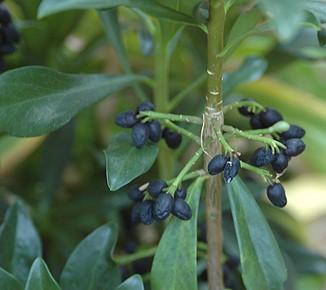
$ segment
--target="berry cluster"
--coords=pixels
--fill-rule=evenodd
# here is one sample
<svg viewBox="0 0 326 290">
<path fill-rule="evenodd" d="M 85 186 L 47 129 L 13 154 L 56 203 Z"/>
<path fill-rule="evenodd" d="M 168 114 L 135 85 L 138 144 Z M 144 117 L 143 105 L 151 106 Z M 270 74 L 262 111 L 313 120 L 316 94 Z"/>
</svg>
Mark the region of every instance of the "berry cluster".
<svg viewBox="0 0 326 290">
<path fill-rule="evenodd" d="M 0 72 L 4 70 L 4 66 L 5 66 L 3 58 L 4 55 L 12 54 L 16 49 L 15 44 L 19 42 L 20 36 L 18 32 L 12 22 L 12 19 L 10 13 L 6 7 L 2 4 L 0 4 Z"/>
<path fill-rule="evenodd" d="M 156 120 L 148 121 L 145 122 L 144 119 L 139 113 L 145 111 L 154 111 L 155 107 L 151 102 L 144 102 L 137 106 L 136 111 L 128 111 L 119 113 L 116 118 L 116 124 L 121 127 L 126 128 L 132 128 L 132 135 L 131 133 L 133 143 L 137 148 L 141 148 L 149 141 L 156 143 L 160 141 L 161 138 L 163 138 L 168 146 L 172 149 L 177 149 L 180 145 L 182 141 L 182 135 L 178 133 L 172 131 L 168 128 L 165 128 L 162 130 L 160 122 Z"/>
<path fill-rule="evenodd" d="M 132 210 L 131 217 L 133 222 L 139 222 L 146 225 L 152 224 L 155 221 L 160 222 L 166 219 L 171 213 L 175 216 L 182 220 L 189 220 L 192 216 L 191 208 L 185 200 L 187 193 L 186 188 L 180 188 L 176 190 L 174 197 L 169 193 L 167 191 L 168 186 L 166 182 L 162 180 L 155 180 L 148 183 L 148 185 L 141 187 L 134 186 L 129 190 L 128 195 L 131 200 L 137 202 Z M 148 196 L 146 193 L 147 190 Z"/>
</svg>

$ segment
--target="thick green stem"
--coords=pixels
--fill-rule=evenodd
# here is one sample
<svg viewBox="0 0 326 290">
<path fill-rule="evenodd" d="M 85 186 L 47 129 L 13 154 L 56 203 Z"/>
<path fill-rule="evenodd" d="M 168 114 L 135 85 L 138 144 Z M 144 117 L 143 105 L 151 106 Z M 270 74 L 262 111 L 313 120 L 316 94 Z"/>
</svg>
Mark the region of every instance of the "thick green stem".
<svg viewBox="0 0 326 290">
<path fill-rule="evenodd" d="M 201 125 L 202 123 L 202 119 L 198 117 L 190 115 L 186 115 L 178 114 L 180 115 L 174 114 L 165 113 L 149 111 L 144 111 L 139 114 L 141 117 L 145 117 L 144 121 L 153 120 L 151 119 L 164 120 L 169 120 L 177 122 L 183 122 L 197 124 Z"/>
</svg>

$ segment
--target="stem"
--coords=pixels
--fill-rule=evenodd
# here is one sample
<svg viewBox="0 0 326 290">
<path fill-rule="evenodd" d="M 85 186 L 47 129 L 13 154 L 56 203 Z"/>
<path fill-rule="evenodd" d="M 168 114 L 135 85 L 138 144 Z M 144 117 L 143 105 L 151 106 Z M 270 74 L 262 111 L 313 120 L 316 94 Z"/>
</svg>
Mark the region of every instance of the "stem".
<svg viewBox="0 0 326 290">
<path fill-rule="evenodd" d="M 198 117 L 190 115 L 175 114 L 163 113 L 151 111 L 144 111 L 139 113 L 139 115 L 142 117 L 146 117 L 144 121 L 148 121 L 154 119 L 168 120 L 178 122 L 183 122 L 197 124 L 202 124 L 202 119 Z"/>
<path fill-rule="evenodd" d="M 114 261 L 118 264 L 121 265 L 125 265 L 133 262 L 137 260 L 153 256 L 154 255 L 157 248 L 156 246 L 154 247 L 148 248 L 132 254 L 123 256 L 118 256 L 114 257 Z"/>
<path fill-rule="evenodd" d="M 221 130 L 224 122 L 222 107 L 222 74 L 223 58 L 217 56 L 222 52 L 224 45 L 223 41 L 224 35 L 224 25 L 225 19 L 224 0 L 210 0 L 209 7 L 208 36 L 208 63 L 207 68 L 208 78 L 207 85 L 206 108 L 204 116 L 205 125 L 203 131 L 203 138 L 204 142 L 209 140 L 216 139 L 216 130 Z M 223 281 L 222 261 L 223 245 L 222 216 L 221 196 L 222 190 L 220 175 L 208 178 L 206 189 L 206 214 L 207 232 L 208 254 L 207 264 L 208 278 L 208 290 L 224 290 Z M 219 142 L 208 142 L 207 147 L 203 144 L 208 154 L 205 157 L 205 169 L 210 161 L 209 155 L 213 156 L 222 153 L 221 147 Z"/>
<path fill-rule="evenodd" d="M 197 144 L 201 145 L 201 141 L 199 137 L 193 134 L 187 130 L 175 124 L 168 120 L 167 119 L 164 123 L 166 127 L 167 127 L 189 138 L 196 142 Z"/>
<path fill-rule="evenodd" d="M 253 109 L 252 111 L 253 113 L 257 113 L 264 110 L 264 106 L 263 106 L 258 103 L 254 101 L 236 101 L 238 102 L 234 102 L 228 105 L 224 106 L 223 110 L 224 114 L 234 109 L 235 108 L 239 108 L 243 106 L 247 106 Z"/>
<path fill-rule="evenodd" d="M 259 168 L 251 165 L 245 162 L 241 161 L 240 160 L 240 164 L 241 168 L 251 171 L 259 175 L 263 178 L 263 180 L 267 182 L 272 178 L 272 174 L 268 171 L 264 169 Z"/>
<path fill-rule="evenodd" d="M 234 152 L 233 148 L 231 147 L 225 139 L 221 131 L 222 130 L 218 130 L 217 129 L 216 134 L 220 142 L 226 153 L 230 153 Z"/>
</svg>

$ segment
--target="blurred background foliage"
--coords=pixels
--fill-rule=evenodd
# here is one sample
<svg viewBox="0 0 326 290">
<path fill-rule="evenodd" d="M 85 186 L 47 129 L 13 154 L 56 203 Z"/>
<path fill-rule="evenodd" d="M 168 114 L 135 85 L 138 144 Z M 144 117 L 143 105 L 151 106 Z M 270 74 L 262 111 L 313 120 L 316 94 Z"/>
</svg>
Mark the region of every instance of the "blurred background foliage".
<svg viewBox="0 0 326 290">
<path fill-rule="evenodd" d="M 225 61 L 225 104 L 246 96 L 255 98 L 260 103 L 279 109 L 289 121 L 305 128 L 307 132 L 305 139 L 307 152 L 294 161 L 284 177 L 289 202 L 285 211 L 272 208 L 261 196 L 261 205 L 278 239 L 289 269 L 289 277 L 286 290 L 324 290 L 326 267 L 325 257 L 326 253 L 326 95 L 326 52 L 325 48 L 326 26 L 312 14 L 306 18 L 305 28 L 300 30 L 294 38 L 285 44 L 280 44 L 272 33 L 254 34 L 236 46 L 234 53 Z M 161 235 L 162 228 L 153 226 L 148 227 L 132 225 L 129 217 L 130 203 L 127 198 L 125 189 L 110 193 L 106 185 L 103 149 L 112 135 L 119 131 L 113 121 L 116 113 L 136 106 L 139 100 L 132 90 L 125 90 L 81 113 L 66 126 L 46 136 L 31 138 L 18 138 L 0 134 L 0 222 L 9 204 L 17 198 L 21 198 L 29 205 L 31 213 L 42 238 L 44 249 L 44 257 L 55 276 L 59 275 L 68 256 L 79 241 L 95 228 L 109 220 L 118 221 L 120 225 L 119 232 L 118 253 L 124 254 L 155 244 Z M 21 32 L 22 40 L 17 53 L 7 58 L 8 69 L 29 65 L 46 65 L 63 72 L 84 73 L 119 73 L 128 70 L 128 64 L 119 62 L 121 55 L 114 50 L 114 44 L 105 32 L 99 16 L 95 11 L 75 11 L 61 13 L 38 21 L 35 17 L 40 0 L 13 0 L 6 2 L 15 16 L 15 23 Z M 171 61 L 170 80 L 170 94 L 175 95 L 205 72 L 206 60 L 205 34 L 196 28 L 187 28 L 182 31 Z M 150 32 L 139 18 L 139 14 L 121 7 L 119 14 L 124 44 L 133 71 L 151 74 L 153 66 L 153 40 Z M 205 87 L 204 83 L 190 92 L 186 100 L 177 106 L 176 112 L 200 114 L 204 104 Z M 237 247 L 228 206 L 225 198 L 225 251 L 229 254 L 237 254 Z M 150 271 L 151 259 L 145 259 L 122 268 L 122 274 L 140 273 L 145 276 Z M 181 162 L 170 170 L 177 173 L 181 164 L 194 150 L 185 139 L 182 148 L 173 154 L 175 159 Z M 234 111 L 226 117 L 226 122 L 242 128 L 248 128 L 247 120 Z M 230 31 L 242 10 L 241 5 L 235 5 L 229 13 L 226 30 Z M 260 198 L 260 193 L 264 190 L 254 176 L 245 175 L 253 192 Z M 254 149 L 244 140 L 234 145 L 248 155 Z M 149 173 L 138 179 L 138 184 L 158 176 L 156 165 Z M 205 240 L 204 214 L 202 207 L 200 217 L 200 240 Z M 198 272 L 204 288 L 205 282 L 205 268 L 200 262 Z"/>
</svg>

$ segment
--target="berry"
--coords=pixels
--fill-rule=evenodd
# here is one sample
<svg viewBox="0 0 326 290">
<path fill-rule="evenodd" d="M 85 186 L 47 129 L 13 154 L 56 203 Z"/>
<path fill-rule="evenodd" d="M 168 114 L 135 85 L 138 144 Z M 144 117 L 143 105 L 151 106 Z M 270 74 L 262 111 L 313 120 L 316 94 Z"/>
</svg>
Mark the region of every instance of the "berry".
<svg viewBox="0 0 326 290">
<path fill-rule="evenodd" d="M 146 124 L 141 123 L 137 123 L 133 128 L 132 133 L 132 138 L 134 145 L 138 148 L 139 148 L 143 147 L 146 143 L 149 137 L 149 129 Z"/>
<path fill-rule="evenodd" d="M 267 195 L 272 204 L 278 207 L 282 208 L 287 204 L 287 200 L 284 188 L 280 183 L 275 183 L 273 184 L 268 186 L 267 191 Z"/>
<path fill-rule="evenodd" d="M 258 167 L 261 167 L 271 163 L 274 159 L 275 157 L 270 149 L 263 147 L 259 147 L 254 153 L 252 157 L 252 164 Z"/>
<path fill-rule="evenodd" d="M 172 195 L 167 193 L 163 193 L 159 195 L 154 204 L 153 211 L 154 218 L 158 221 L 161 221 L 167 218 L 171 212 L 173 208 L 174 201 Z"/>
<path fill-rule="evenodd" d="M 269 127 L 282 120 L 283 120 L 283 118 L 281 114 L 278 111 L 271 108 L 266 108 L 264 112 L 263 110 L 259 115 L 260 119 L 262 123 L 265 127 Z"/>
<path fill-rule="evenodd" d="M 162 180 L 154 180 L 149 183 L 148 189 L 147 189 L 149 193 L 153 198 L 157 198 L 163 191 L 167 186 L 166 182 Z"/>
<path fill-rule="evenodd" d="M 238 108 L 239 113 L 244 116 L 249 117 L 254 115 L 255 114 L 251 111 L 250 111 L 248 106 L 242 106 Z M 251 101 L 251 99 L 244 99 L 241 101 Z"/>
<path fill-rule="evenodd" d="M 154 202 L 151 200 L 146 200 L 140 203 L 140 211 L 139 216 L 141 223 L 145 224 L 146 225 L 152 224 L 154 222 L 153 213 L 153 208 Z"/>
<path fill-rule="evenodd" d="M 277 153 L 275 156 L 273 163 L 272 161 L 272 166 L 274 170 L 278 173 L 280 173 L 284 171 L 288 166 L 289 157 L 286 154 L 282 153 Z"/>
<path fill-rule="evenodd" d="M 0 23 L 3 24 L 7 24 L 11 22 L 11 16 L 8 10 L 7 9 L 7 8 L 0 4 Z"/>
<path fill-rule="evenodd" d="M 155 108 L 154 104 L 148 101 L 144 102 L 138 105 L 137 110 L 137 112 L 146 111 L 153 111 Z"/>
<path fill-rule="evenodd" d="M 191 219 L 192 215 L 192 212 L 190 207 L 186 201 L 180 198 L 176 198 L 174 201 L 173 214 L 177 217 L 182 220 L 187 220 Z"/>
<path fill-rule="evenodd" d="M 4 43 L 0 44 L 0 54 L 11 54 L 15 52 L 16 50 L 15 46 L 9 43 Z"/>
<path fill-rule="evenodd" d="M 165 139 L 166 143 L 167 144 L 169 148 L 173 149 L 177 149 L 181 144 L 182 140 L 182 135 L 178 133 L 174 132 L 167 128 L 166 127 L 163 131 L 163 138 Z"/>
<path fill-rule="evenodd" d="M 226 183 L 230 183 L 233 179 L 238 173 L 240 168 L 240 161 L 238 157 L 236 156 L 231 157 L 226 163 L 224 170 L 224 179 Z"/>
<path fill-rule="evenodd" d="M 228 159 L 225 155 L 218 154 L 220 155 L 217 155 L 211 159 L 208 165 L 208 173 L 211 175 L 216 175 L 220 173 L 224 170 L 226 163 Z"/>
<path fill-rule="evenodd" d="M 139 223 L 140 221 L 140 215 L 141 203 L 137 203 L 132 209 L 131 214 L 131 221 L 134 223 Z"/>
<path fill-rule="evenodd" d="M 260 129 L 264 128 L 264 126 L 261 121 L 259 117 L 259 115 L 255 115 L 251 117 L 250 120 L 250 124 L 251 128 L 256 129 Z"/>
<path fill-rule="evenodd" d="M 117 115 L 115 121 L 118 126 L 125 128 L 132 128 L 138 121 L 136 117 L 136 114 L 132 111 L 128 111 L 126 112 L 122 112 Z"/>
<path fill-rule="evenodd" d="M 133 186 L 135 187 L 130 188 L 128 192 L 128 196 L 131 200 L 136 201 L 142 201 L 144 197 L 144 192 L 140 190 L 137 186 Z"/>
<path fill-rule="evenodd" d="M 15 43 L 20 41 L 20 36 L 14 25 L 10 24 L 8 25 L 2 28 L 2 29 L 5 41 L 12 43 L 15 42 Z"/>
<path fill-rule="evenodd" d="M 299 126 L 295 125 L 290 125 L 290 129 L 285 132 L 284 132 L 281 134 L 280 135 L 283 140 L 291 139 L 296 138 L 300 138 L 304 137 L 305 133 L 305 130 Z"/>
<path fill-rule="evenodd" d="M 177 189 L 175 193 L 175 198 L 178 198 L 185 199 L 187 194 L 187 189 L 182 187 L 178 189 Z"/>
<path fill-rule="evenodd" d="M 240 259 L 239 257 L 234 255 L 230 255 L 227 261 L 226 260 L 226 265 L 231 269 L 236 269 L 240 264 Z"/>
<path fill-rule="evenodd" d="M 285 151 L 285 153 L 289 156 L 296 156 L 302 153 L 305 149 L 305 144 L 301 139 L 295 138 L 293 139 L 289 139 L 285 141 L 284 140 L 284 145 L 287 147 Z"/>
<path fill-rule="evenodd" d="M 152 121 L 148 123 L 147 123 L 149 130 L 149 139 L 153 142 L 157 143 L 161 139 L 162 133 L 161 125 L 160 122 L 156 121 Z"/>
</svg>

